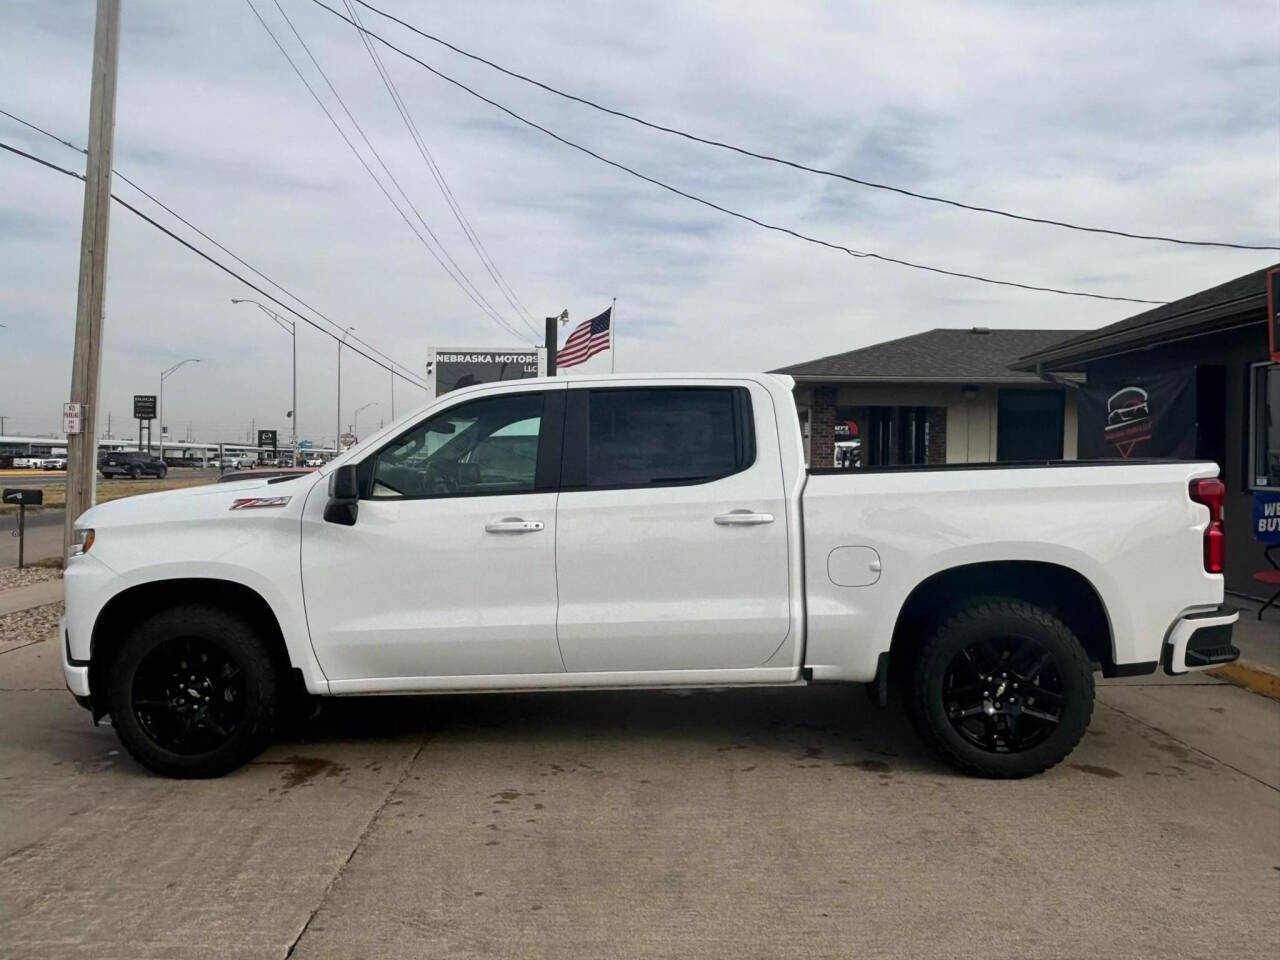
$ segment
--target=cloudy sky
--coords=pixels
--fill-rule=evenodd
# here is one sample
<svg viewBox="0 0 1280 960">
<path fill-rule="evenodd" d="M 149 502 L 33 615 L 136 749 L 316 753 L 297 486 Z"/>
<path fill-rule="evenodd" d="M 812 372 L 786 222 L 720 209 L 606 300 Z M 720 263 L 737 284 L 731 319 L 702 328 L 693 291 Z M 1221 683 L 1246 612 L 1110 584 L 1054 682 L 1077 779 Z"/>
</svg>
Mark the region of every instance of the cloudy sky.
<svg viewBox="0 0 1280 960">
<path fill-rule="evenodd" d="M 1280 239 L 1280 4 L 1260 2 L 691 2 L 373 0 L 376 6 L 520 72 L 649 119 L 875 181 L 1037 215 L 1148 233 L 1273 244 Z M 533 342 L 455 222 L 355 31 L 309 0 L 278 0 L 409 197 L 467 277 L 524 340 L 490 320 L 439 267 L 334 130 L 245 0 L 123 0 L 114 165 L 245 260 L 421 377 L 428 347 L 507 346 Z M 766 369 L 938 326 L 1095 328 L 1141 307 L 992 287 L 849 257 L 742 223 L 671 195 L 554 142 L 381 47 L 387 67 L 455 197 L 512 290 L 536 319 L 567 307 L 574 323 L 618 300 L 619 370 Z M 1182 248 L 1011 222 L 821 178 L 677 140 L 553 97 L 466 60 L 362 9 L 366 25 L 456 79 L 602 154 L 725 206 L 859 249 L 1012 280 L 1157 300 L 1173 299 L 1279 260 L 1275 253 Z M 131 394 L 156 392 L 161 369 L 197 357 L 166 383 L 166 420 L 175 436 L 234 440 L 255 424 L 287 431 L 290 339 L 257 310 L 228 300 L 257 295 L 116 206 L 112 211 L 101 407 L 127 436 Z M 11 434 L 53 431 L 68 393 L 82 198 L 80 183 L 0 153 L 0 410 Z M 0 6 L 0 106 L 79 144 L 86 139 L 93 0 L 8 0 Z M 299 325 L 299 431 L 318 441 L 334 436 L 336 346 L 326 335 Z M 391 416 L 389 374 L 348 352 L 343 363 L 343 428 L 363 404 L 362 427 Z M 252 2 L 361 149 L 362 145 L 272 0 Z M 0 116 L 0 140 L 78 170 L 83 157 Z M 397 415 L 422 401 L 422 391 L 401 382 L 394 391 Z M 168 223 L 170 219 L 117 180 L 116 191 Z"/>
</svg>

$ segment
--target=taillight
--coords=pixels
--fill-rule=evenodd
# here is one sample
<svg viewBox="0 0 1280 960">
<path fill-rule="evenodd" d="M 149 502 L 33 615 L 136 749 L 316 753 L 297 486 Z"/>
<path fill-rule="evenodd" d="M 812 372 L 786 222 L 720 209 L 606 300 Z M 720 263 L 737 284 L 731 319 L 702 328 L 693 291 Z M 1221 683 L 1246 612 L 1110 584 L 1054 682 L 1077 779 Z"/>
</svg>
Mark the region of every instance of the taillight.
<svg viewBox="0 0 1280 960">
<path fill-rule="evenodd" d="M 1225 487 L 1221 480 L 1216 478 L 1203 478 L 1190 481 L 1189 492 L 1190 497 L 1194 502 L 1207 506 L 1210 512 L 1210 521 L 1204 532 L 1203 540 L 1204 571 L 1212 573 L 1220 573 L 1224 572 L 1225 556 L 1225 535 L 1223 525 L 1223 516 L 1225 493 Z"/>
</svg>

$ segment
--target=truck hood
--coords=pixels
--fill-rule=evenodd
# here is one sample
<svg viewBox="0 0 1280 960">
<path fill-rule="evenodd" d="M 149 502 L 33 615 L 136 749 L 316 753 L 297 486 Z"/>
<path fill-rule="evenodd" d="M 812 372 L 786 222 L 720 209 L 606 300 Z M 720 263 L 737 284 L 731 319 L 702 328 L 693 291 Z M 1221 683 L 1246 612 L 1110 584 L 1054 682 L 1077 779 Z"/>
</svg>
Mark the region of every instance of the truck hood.
<svg viewBox="0 0 1280 960">
<path fill-rule="evenodd" d="M 297 512 L 307 492 L 321 478 L 317 473 L 273 481 L 269 478 L 210 484 L 127 497 L 94 506 L 77 518 L 76 527 L 100 528 L 197 520 L 225 516 L 241 518 L 254 514 L 279 516 L 282 511 Z M 288 502 L 276 507 L 261 509 L 233 508 L 237 501 L 258 498 L 288 498 Z"/>
</svg>

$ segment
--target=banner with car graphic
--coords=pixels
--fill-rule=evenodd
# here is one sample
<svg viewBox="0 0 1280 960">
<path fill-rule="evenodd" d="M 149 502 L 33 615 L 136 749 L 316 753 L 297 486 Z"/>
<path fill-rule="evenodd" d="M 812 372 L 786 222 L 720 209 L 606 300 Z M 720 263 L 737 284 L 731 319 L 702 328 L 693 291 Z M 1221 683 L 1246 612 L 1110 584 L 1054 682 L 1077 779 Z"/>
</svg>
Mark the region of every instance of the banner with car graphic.
<svg viewBox="0 0 1280 960">
<path fill-rule="evenodd" d="M 1196 454 L 1196 428 L 1197 412 L 1195 367 L 1165 373 L 1135 376 L 1121 381 L 1090 381 L 1078 390 L 1078 458 L 1083 459 L 1194 458 Z"/>
</svg>

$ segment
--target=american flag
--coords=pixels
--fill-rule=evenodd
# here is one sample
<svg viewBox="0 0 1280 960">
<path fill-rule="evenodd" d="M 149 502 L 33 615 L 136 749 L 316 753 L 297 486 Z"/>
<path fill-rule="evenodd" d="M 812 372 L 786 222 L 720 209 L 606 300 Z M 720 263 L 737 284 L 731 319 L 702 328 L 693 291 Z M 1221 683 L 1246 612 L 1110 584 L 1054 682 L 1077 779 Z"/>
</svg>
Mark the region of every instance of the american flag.
<svg viewBox="0 0 1280 960">
<path fill-rule="evenodd" d="M 599 315 L 578 325 L 569 336 L 557 354 L 556 363 L 558 367 L 566 367 L 578 364 L 597 354 L 609 349 L 611 342 L 611 307 Z"/>
</svg>

